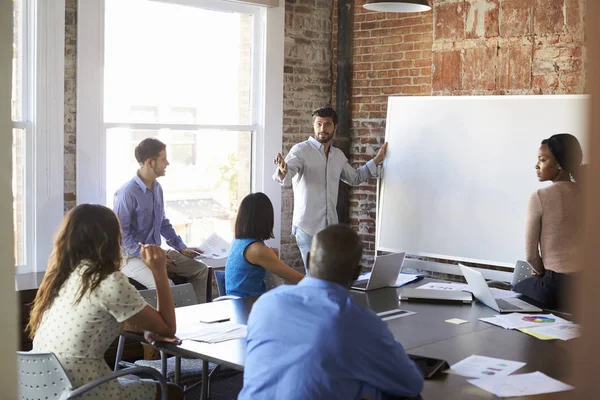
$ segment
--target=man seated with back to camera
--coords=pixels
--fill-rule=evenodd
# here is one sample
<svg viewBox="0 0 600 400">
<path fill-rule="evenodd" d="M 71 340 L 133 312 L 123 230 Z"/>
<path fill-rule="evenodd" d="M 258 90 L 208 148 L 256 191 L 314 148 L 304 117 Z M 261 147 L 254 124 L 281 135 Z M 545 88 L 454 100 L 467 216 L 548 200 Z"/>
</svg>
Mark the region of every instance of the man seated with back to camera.
<svg viewBox="0 0 600 400">
<path fill-rule="evenodd" d="M 397 342 L 385 323 L 372 311 L 355 304 L 349 289 L 361 271 L 362 244 L 360 238 L 350 227 L 338 224 L 327 227 L 315 236 L 308 258 L 310 275 L 295 285 L 284 285 L 265 293 L 256 301 L 249 316 L 244 383 L 239 399 L 343 399 L 380 398 L 384 396 L 417 396 L 423 388 L 424 378 L 418 368 L 405 352 L 401 344 Z"/>
</svg>

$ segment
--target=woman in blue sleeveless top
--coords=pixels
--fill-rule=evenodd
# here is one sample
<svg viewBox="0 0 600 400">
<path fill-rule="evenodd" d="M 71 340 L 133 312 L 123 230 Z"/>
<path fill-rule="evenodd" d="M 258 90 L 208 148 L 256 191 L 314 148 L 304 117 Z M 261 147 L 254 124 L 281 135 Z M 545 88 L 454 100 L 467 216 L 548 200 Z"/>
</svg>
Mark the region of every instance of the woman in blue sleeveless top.
<svg viewBox="0 0 600 400">
<path fill-rule="evenodd" d="M 265 245 L 264 241 L 273 238 L 274 214 L 272 203 L 264 193 L 258 192 L 247 195 L 241 203 L 237 215 L 235 227 L 235 238 L 232 243 L 225 269 L 225 278 L 226 294 L 242 297 L 255 296 L 266 292 L 265 275 L 267 270 L 291 283 L 298 283 L 304 276 L 281 261 L 274 251 Z"/>
</svg>

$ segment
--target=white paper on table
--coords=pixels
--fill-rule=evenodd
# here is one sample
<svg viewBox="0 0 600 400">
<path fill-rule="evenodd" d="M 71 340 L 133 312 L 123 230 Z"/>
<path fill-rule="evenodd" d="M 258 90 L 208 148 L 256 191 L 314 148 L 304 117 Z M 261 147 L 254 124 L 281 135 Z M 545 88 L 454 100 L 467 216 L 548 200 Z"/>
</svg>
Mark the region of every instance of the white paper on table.
<svg viewBox="0 0 600 400">
<path fill-rule="evenodd" d="M 562 340 L 568 340 L 576 338 L 580 336 L 580 326 L 576 324 L 571 323 L 569 324 L 552 324 L 548 326 L 543 326 L 532 328 L 528 328 L 528 330 L 533 332 L 538 333 L 556 338 Z"/>
<path fill-rule="evenodd" d="M 553 325 L 554 324 L 570 324 L 571 322 L 551 314 L 535 314 L 513 313 L 508 314 L 498 315 L 494 316 L 508 329 L 516 329 L 536 327 Z"/>
<path fill-rule="evenodd" d="M 505 376 L 510 374 L 522 367 L 527 363 L 475 355 L 471 355 L 465 359 L 451 366 L 448 372 L 457 374 L 468 377 L 477 378 L 500 375 L 501 376 Z"/>
<path fill-rule="evenodd" d="M 495 376 L 469 380 L 468 382 L 499 397 L 510 397 L 536 395 L 540 394 L 557 392 L 571 390 L 575 387 L 563 383 L 548 376 L 538 371 L 532 373 L 507 376 Z"/>
<path fill-rule="evenodd" d="M 182 340 L 191 340 L 214 343 L 246 337 L 247 333 L 247 326 L 230 322 L 224 322 L 222 323 L 212 323 L 208 324 L 204 323 L 186 324 L 182 326 L 178 326 L 176 336 Z"/>
<path fill-rule="evenodd" d="M 198 248 L 204 252 L 199 258 L 222 259 L 228 257 L 230 248 L 230 244 L 217 234 L 213 232 Z"/>
<path fill-rule="evenodd" d="M 460 291 L 464 290 L 468 290 L 468 284 L 459 283 L 451 282 L 430 282 L 418 287 L 417 289 L 442 290 Z"/>
</svg>

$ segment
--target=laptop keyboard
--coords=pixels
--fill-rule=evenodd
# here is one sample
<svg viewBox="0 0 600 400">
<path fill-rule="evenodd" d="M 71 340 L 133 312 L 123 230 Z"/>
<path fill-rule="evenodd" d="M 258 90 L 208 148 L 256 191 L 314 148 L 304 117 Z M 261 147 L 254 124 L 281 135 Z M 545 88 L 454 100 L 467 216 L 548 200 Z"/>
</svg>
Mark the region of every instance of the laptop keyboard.
<svg viewBox="0 0 600 400">
<path fill-rule="evenodd" d="M 501 310 L 522 310 L 524 309 L 505 300 L 501 299 L 496 299 L 496 302 L 498 306 Z"/>
</svg>

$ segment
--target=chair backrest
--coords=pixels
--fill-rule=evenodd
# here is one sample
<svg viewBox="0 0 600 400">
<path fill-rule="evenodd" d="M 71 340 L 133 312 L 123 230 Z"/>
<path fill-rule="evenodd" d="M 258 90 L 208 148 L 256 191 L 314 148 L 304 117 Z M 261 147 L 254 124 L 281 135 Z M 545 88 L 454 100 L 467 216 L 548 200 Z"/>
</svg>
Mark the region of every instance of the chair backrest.
<svg viewBox="0 0 600 400">
<path fill-rule="evenodd" d="M 33 353 L 17 351 L 18 378 L 19 386 L 19 399 L 27 400 L 40 399 L 61 399 L 66 398 L 68 394 L 73 388 L 71 383 L 67 375 L 62 366 L 54 354 L 50 353 Z"/>
<path fill-rule="evenodd" d="M 225 281 L 225 271 L 218 270 L 214 270 L 214 273 L 215 279 L 217 283 L 218 292 L 219 296 L 225 296 L 226 294 Z"/>
<path fill-rule="evenodd" d="M 171 286 L 171 290 L 174 302 L 176 308 L 185 306 L 199 304 L 197 299 L 191 283 L 186 283 L 179 285 Z M 145 299 L 147 303 L 155 308 L 157 307 L 157 298 L 155 289 L 150 289 L 146 290 L 140 290 L 139 292 L 141 296 Z"/>
</svg>

